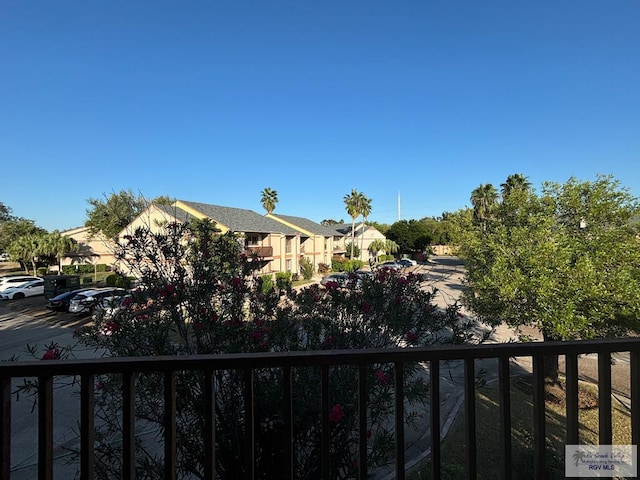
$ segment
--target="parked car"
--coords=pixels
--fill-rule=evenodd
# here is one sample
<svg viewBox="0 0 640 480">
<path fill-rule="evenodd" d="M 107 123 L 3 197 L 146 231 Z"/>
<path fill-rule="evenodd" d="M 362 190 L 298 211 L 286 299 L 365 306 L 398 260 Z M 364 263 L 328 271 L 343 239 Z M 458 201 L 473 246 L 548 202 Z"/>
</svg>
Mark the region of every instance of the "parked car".
<svg viewBox="0 0 640 480">
<path fill-rule="evenodd" d="M 10 275 L 6 276 L 0 277 L 0 292 L 2 292 L 6 289 L 12 287 L 18 286 L 31 281 L 43 280 L 41 277 L 25 275 Z"/>
<path fill-rule="evenodd" d="M 404 267 L 409 267 L 417 265 L 417 262 L 414 260 L 408 258 L 404 258 L 397 260 L 397 264 L 398 263 Z"/>
<path fill-rule="evenodd" d="M 86 291 L 90 289 L 86 288 L 82 288 L 62 293 L 48 300 L 46 307 L 47 308 L 53 311 L 65 312 L 69 310 L 69 306 L 72 299 L 78 294 Z"/>
<path fill-rule="evenodd" d="M 396 261 L 387 261 L 378 265 L 378 268 L 383 269 L 389 269 L 397 271 L 402 269 L 403 268 L 404 268 L 402 264 L 401 264 Z"/>
<path fill-rule="evenodd" d="M 349 279 L 349 274 L 342 272 L 335 272 L 337 273 L 332 273 L 325 276 L 321 279 L 320 284 L 326 286 L 327 283 L 332 282 L 337 283 L 341 287 L 346 286 Z"/>
<path fill-rule="evenodd" d="M 150 293 L 145 289 L 137 288 L 128 292 L 123 295 L 119 294 L 102 298 L 94 310 L 93 315 L 94 319 L 111 320 L 118 316 L 120 312 L 127 308 L 127 303 L 138 313 L 143 313 L 147 305 L 150 298 Z"/>
<path fill-rule="evenodd" d="M 119 296 L 123 296 L 126 294 L 126 290 L 121 288 L 107 287 L 89 290 L 77 294 L 71 299 L 68 310 L 70 313 L 83 314 L 92 314 L 96 307 L 100 304 L 101 300 L 107 297 Z"/>
<path fill-rule="evenodd" d="M 27 297 L 35 296 L 44 294 L 44 280 L 27 281 L 20 285 L 12 286 L 5 289 L 0 293 L 0 298 L 4 300 L 13 299 L 21 299 Z"/>
</svg>

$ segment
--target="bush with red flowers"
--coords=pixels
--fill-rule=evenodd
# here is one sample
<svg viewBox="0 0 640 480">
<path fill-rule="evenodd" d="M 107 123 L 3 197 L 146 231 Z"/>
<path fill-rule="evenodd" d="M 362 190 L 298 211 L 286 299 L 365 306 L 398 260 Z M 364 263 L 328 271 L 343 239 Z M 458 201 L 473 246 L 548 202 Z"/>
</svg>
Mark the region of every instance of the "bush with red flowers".
<svg viewBox="0 0 640 480">
<path fill-rule="evenodd" d="M 78 341 L 112 357 L 379 348 L 467 342 L 470 338 L 468 324 L 458 318 L 456 306 L 441 312 L 432 306 L 433 291 L 425 290 L 418 275 L 381 271 L 360 281 L 348 282 L 347 288 L 324 288 L 314 283 L 300 291 L 284 288 L 263 289 L 260 276 L 254 273 L 261 259 L 246 256 L 233 232 L 221 234 L 210 221 L 199 220 L 186 224 L 169 224 L 162 228 L 140 228 L 122 240 L 115 255 L 138 280 L 139 289 L 132 292 L 132 299 L 111 318 L 100 318 L 77 333 Z M 256 432 L 255 470 L 257 478 L 279 478 L 285 451 L 281 440 L 284 434 L 282 372 L 277 369 L 261 369 L 254 372 Z M 347 366 L 330 368 L 331 478 L 347 478 L 357 473 L 357 367 Z M 214 373 L 216 390 L 216 464 L 218 479 L 243 478 L 243 373 L 236 371 L 219 371 Z M 319 478 L 321 470 L 320 457 L 321 418 L 320 411 L 320 370 L 313 368 L 293 369 L 294 449 L 296 478 Z M 177 374 L 177 465 L 179 478 L 202 478 L 208 453 L 204 450 L 203 375 L 189 372 Z M 394 438 L 391 419 L 394 411 L 393 370 L 389 364 L 370 365 L 367 382 L 367 457 L 370 471 L 392 461 Z M 96 478 L 118 478 L 122 466 L 120 410 L 122 402 L 120 377 L 104 375 L 96 380 L 100 386 L 96 391 Z M 154 375 L 137 375 L 135 409 L 141 425 L 161 436 L 163 421 L 162 382 Z M 152 442 L 140 440 L 137 445 L 136 466 L 141 478 L 151 478 L 162 469 L 163 453 Z M 427 402 L 429 385 L 419 365 L 406 365 L 404 373 L 407 405 Z M 55 351 L 44 354 L 54 358 Z M 416 420 L 408 415 L 408 424 Z"/>
</svg>

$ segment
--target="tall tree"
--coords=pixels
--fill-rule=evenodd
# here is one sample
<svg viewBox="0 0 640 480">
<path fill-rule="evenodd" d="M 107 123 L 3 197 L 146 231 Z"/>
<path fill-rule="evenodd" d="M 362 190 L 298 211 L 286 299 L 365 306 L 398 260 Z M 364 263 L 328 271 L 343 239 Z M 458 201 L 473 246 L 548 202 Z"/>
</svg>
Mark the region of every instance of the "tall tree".
<svg viewBox="0 0 640 480">
<path fill-rule="evenodd" d="M 343 221 L 341 220 L 327 219 L 325 219 L 321 221 L 320 224 L 324 226 L 330 226 L 343 223 Z"/>
<path fill-rule="evenodd" d="M 363 195 L 355 189 L 352 189 L 351 193 L 344 196 L 345 209 L 352 219 L 351 240 L 351 259 L 354 255 L 355 237 L 355 221 L 357 217 L 361 215 L 362 199 Z"/>
<path fill-rule="evenodd" d="M 23 264 L 26 273 L 29 273 L 28 265 L 31 265 L 33 270 L 33 275 L 36 275 L 37 267 L 36 262 L 39 255 L 44 236 L 37 234 L 28 234 L 18 238 L 11 243 L 7 249 L 12 259 L 16 260 Z"/>
<path fill-rule="evenodd" d="M 474 209 L 474 218 L 477 223 L 482 226 L 483 230 L 487 228 L 487 223 L 491 216 L 491 212 L 498 200 L 498 193 L 492 184 L 482 184 L 472 191 L 470 199 Z"/>
<path fill-rule="evenodd" d="M 12 209 L 4 204 L 4 203 L 0 202 L 0 222 L 8 221 L 14 219 L 13 215 L 12 214 Z"/>
<path fill-rule="evenodd" d="M 462 302 L 480 319 L 496 324 L 505 323 L 516 328 L 525 325 L 536 326 L 543 334 L 545 339 L 566 339 L 620 336 L 629 331 L 640 331 L 640 242 L 631 219 L 640 212 L 638 200 L 611 178 L 599 176 L 593 183 L 571 179 L 564 185 L 545 182 L 541 197 L 531 190 L 508 194 L 494 211 L 495 217 L 486 230 L 474 223 L 461 236 L 461 255 L 466 263 L 466 287 Z"/>
<path fill-rule="evenodd" d="M 116 239 L 119 233 L 134 220 L 136 216 L 140 213 L 148 206 L 149 202 L 141 196 L 137 196 L 130 190 L 122 190 L 117 193 L 112 193 L 103 199 L 99 199 L 91 198 L 87 200 L 90 206 L 86 211 L 87 215 L 85 226 L 89 228 L 91 237 L 101 233 L 110 239 Z"/>
<path fill-rule="evenodd" d="M 278 201 L 278 196 L 277 191 L 270 188 L 265 188 L 261 193 L 261 202 L 264 209 L 266 210 L 267 214 L 271 214 L 275 209 L 276 205 Z"/>
<path fill-rule="evenodd" d="M 363 218 L 361 244 L 360 246 L 361 256 L 364 248 L 364 238 L 366 230 L 366 224 L 368 217 L 371 213 L 372 209 L 372 200 L 364 195 L 365 194 L 361 194 L 361 204 L 360 208 L 361 212 L 360 212 Z"/>
<path fill-rule="evenodd" d="M 34 221 L 23 218 L 11 217 L 10 219 L 0 222 L 0 252 L 8 251 L 7 249 L 12 242 L 23 236 L 32 235 L 42 235 L 48 232 L 44 229 L 35 225 Z"/>
<path fill-rule="evenodd" d="M 518 191 L 529 190 L 531 187 L 531 183 L 529 182 L 527 177 L 521 174 L 513 174 L 508 176 L 505 182 L 501 184 L 501 193 L 503 198 L 507 196 L 514 191 Z"/>
<path fill-rule="evenodd" d="M 390 227 L 386 233 L 387 237 L 398 245 L 400 251 L 405 253 L 418 251 L 422 251 L 430 242 L 432 237 L 427 226 L 423 221 L 413 220 L 401 220 L 396 222 Z"/>
</svg>

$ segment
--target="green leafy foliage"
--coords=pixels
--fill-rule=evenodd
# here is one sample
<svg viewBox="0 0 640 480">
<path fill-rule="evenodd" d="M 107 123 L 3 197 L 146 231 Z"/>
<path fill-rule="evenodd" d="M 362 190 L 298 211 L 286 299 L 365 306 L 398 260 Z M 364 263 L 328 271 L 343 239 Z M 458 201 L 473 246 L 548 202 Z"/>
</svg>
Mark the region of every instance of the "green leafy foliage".
<svg viewBox="0 0 640 480">
<path fill-rule="evenodd" d="M 592 338 L 619 336 L 639 330 L 640 304 L 640 244 L 632 219 L 638 212 L 638 201 L 610 177 L 600 176 L 593 183 L 571 179 L 565 184 L 545 183 L 540 197 L 527 185 L 513 188 L 478 222 L 476 217 L 466 224 L 462 238 L 461 252 L 467 267 L 467 288 L 462 301 L 483 320 L 497 324 L 504 322 L 512 326 L 533 325 L 539 328 L 548 339 Z"/>
<path fill-rule="evenodd" d="M 314 271 L 313 262 L 307 257 L 302 257 L 300 260 L 300 269 L 302 276 L 305 280 L 309 280 L 313 277 Z"/>
<path fill-rule="evenodd" d="M 355 245 L 350 242 L 347 242 L 345 246 L 347 254 L 350 258 L 355 259 L 359 257 L 361 252 L 360 248 L 357 244 Z"/>
<path fill-rule="evenodd" d="M 433 239 L 433 234 L 423 221 L 413 220 L 402 220 L 392 224 L 386 234 L 387 238 L 397 244 L 398 250 L 402 253 L 407 253 L 425 250 L 431 243 Z M 386 252 L 390 254 L 395 252 Z"/>
<path fill-rule="evenodd" d="M 276 288 L 283 290 L 287 290 L 291 288 L 292 280 L 292 276 L 291 272 L 276 272 Z"/>
</svg>

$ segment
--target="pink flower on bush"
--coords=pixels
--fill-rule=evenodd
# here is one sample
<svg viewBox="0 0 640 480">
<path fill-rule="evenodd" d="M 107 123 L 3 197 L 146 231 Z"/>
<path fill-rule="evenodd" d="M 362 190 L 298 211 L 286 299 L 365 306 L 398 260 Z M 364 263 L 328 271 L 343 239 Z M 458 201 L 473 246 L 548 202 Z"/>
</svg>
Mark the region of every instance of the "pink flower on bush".
<svg viewBox="0 0 640 480">
<path fill-rule="evenodd" d="M 46 350 L 42 357 L 40 358 L 43 360 L 55 360 L 60 359 L 61 355 L 61 353 L 60 349 L 56 348 L 51 348 L 47 350 Z"/>
<path fill-rule="evenodd" d="M 379 383 L 384 386 L 388 384 L 391 378 L 389 374 L 384 373 L 382 370 L 379 369 L 374 372 L 376 377 L 377 377 Z"/>
<path fill-rule="evenodd" d="M 325 288 L 328 290 L 336 290 L 338 289 L 340 285 L 336 282 L 332 281 L 327 281 L 325 285 Z"/>
<path fill-rule="evenodd" d="M 401 285 L 407 285 L 409 284 L 409 280 L 405 277 L 402 277 L 398 278 L 398 283 Z"/>
<path fill-rule="evenodd" d="M 125 297 L 123 301 L 122 300 L 122 305 L 124 308 L 128 308 L 130 306 L 134 303 L 134 301 L 132 297 Z"/>
<path fill-rule="evenodd" d="M 415 342 L 418 338 L 418 337 L 417 333 L 413 332 L 408 332 L 406 335 L 406 340 L 410 342 Z"/>
<path fill-rule="evenodd" d="M 234 277 L 232 280 L 232 284 L 234 288 L 241 288 L 244 284 L 243 280 L 242 279 L 238 277 Z"/>
<path fill-rule="evenodd" d="M 194 323 L 194 329 L 198 331 L 202 331 L 204 327 L 203 323 L 199 321 L 198 321 Z"/>
<path fill-rule="evenodd" d="M 119 326 L 117 323 L 111 321 L 106 323 L 100 332 L 100 334 L 101 334 L 105 336 L 109 336 L 113 334 L 114 332 L 118 330 Z"/>
<path fill-rule="evenodd" d="M 345 415 L 344 410 L 341 404 L 334 404 L 330 411 L 329 412 L 329 420 L 332 422 L 336 423 L 340 421 Z"/>
<path fill-rule="evenodd" d="M 167 297 L 174 294 L 175 292 L 175 288 L 173 285 L 169 284 L 168 284 L 161 290 L 160 295 L 163 297 Z"/>
<path fill-rule="evenodd" d="M 262 336 L 262 332 L 258 331 L 259 330 L 255 330 L 249 335 L 255 340 L 259 340 Z"/>
</svg>

